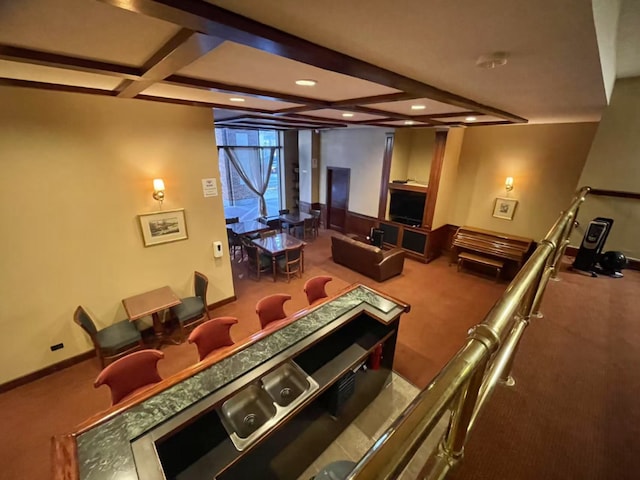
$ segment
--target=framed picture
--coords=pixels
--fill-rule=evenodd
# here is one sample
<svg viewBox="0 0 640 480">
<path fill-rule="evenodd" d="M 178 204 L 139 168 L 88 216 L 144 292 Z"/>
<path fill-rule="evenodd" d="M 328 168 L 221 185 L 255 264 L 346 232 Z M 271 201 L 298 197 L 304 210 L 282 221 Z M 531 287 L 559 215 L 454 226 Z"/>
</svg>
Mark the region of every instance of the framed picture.
<svg viewBox="0 0 640 480">
<path fill-rule="evenodd" d="M 513 219 L 514 214 L 518 201 L 514 199 L 498 197 L 495 199 L 495 203 L 493 213 L 493 217 L 509 220 Z"/>
<path fill-rule="evenodd" d="M 188 237 L 185 220 L 184 209 L 177 209 L 175 210 L 164 211 L 138 215 L 145 247 L 181 240 L 187 239 Z"/>
</svg>

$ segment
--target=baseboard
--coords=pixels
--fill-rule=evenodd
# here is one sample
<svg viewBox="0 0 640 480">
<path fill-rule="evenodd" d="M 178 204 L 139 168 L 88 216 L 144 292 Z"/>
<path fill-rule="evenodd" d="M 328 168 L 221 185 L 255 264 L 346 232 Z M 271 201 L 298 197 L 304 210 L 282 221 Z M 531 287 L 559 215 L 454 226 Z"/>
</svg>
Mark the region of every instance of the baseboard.
<svg viewBox="0 0 640 480">
<path fill-rule="evenodd" d="M 3 393 L 12 389 L 26 384 L 84 361 L 96 356 L 95 348 L 86 352 L 69 358 L 62 361 L 10 381 L 0 385 L 0 393 Z M 237 300 L 235 295 L 207 305 L 208 309 L 212 310 Z M 146 331 L 151 329 L 150 326 Z"/>
<path fill-rule="evenodd" d="M 39 370 L 15 379 L 0 385 L 0 393 L 2 393 L 34 381 L 51 374 L 69 367 L 96 356 L 95 348 L 91 350 L 69 358 Z"/>
</svg>

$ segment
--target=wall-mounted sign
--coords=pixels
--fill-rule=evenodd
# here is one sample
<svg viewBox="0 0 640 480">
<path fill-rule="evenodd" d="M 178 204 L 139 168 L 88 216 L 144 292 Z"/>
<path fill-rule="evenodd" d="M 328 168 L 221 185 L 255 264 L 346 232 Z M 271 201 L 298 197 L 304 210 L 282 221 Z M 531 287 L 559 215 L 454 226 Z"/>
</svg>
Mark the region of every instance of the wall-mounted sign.
<svg viewBox="0 0 640 480">
<path fill-rule="evenodd" d="M 209 178 L 205 179 L 202 179 L 202 183 L 203 193 L 204 197 L 208 197 L 217 196 L 218 194 L 216 179 L 214 178 Z"/>
</svg>

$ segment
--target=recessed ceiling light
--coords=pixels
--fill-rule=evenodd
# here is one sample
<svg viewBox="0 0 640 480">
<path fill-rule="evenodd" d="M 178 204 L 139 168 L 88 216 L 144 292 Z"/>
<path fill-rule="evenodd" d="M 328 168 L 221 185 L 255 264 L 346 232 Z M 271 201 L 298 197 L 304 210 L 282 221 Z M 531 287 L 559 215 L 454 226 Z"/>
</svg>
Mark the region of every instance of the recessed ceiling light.
<svg viewBox="0 0 640 480">
<path fill-rule="evenodd" d="M 477 120 L 478 119 L 474 116 L 468 116 L 464 118 L 465 122 L 473 122 Z"/>
<path fill-rule="evenodd" d="M 413 110 L 423 110 L 427 107 L 424 105 L 412 105 L 411 108 Z"/>
<path fill-rule="evenodd" d="M 476 66 L 480 68 L 491 69 L 506 65 L 508 60 L 509 54 L 506 52 L 496 52 L 480 56 L 476 62 Z"/>
<path fill-rule="evenodd" d="M 413 125 L 415 122 L 411 120 L 407 120 L 403 122 L 405 123 L 403 124 L 408 125 Z"/>
<path fill-rule="evenodd" d="M 310 79 L 298 79 L 300 80 L 296 80 L 295 83 L 300 86 L 315 86 L 317 83 L 317 81 Z"/>
<path fill-rule="evenodd" d="M 244 98 L 236 97 L 232 97 L 228 99 L 233 102 L 245 102 L 245 100 Z"/>
<path fill-rule="evenodd" d="M 345 117 L 352 117 L 355 115 L 352 113 L 342 113 L 342 116 Z"/>
</svg>

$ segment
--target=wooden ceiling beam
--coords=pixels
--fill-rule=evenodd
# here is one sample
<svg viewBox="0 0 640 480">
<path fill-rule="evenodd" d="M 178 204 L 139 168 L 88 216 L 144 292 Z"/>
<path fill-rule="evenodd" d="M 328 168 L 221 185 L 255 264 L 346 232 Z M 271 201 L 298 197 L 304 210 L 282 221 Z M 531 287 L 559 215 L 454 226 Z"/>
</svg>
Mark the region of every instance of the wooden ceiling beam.
<svg viewBox="0 0 640 480">
<path fill-rule="evenodd" d="M 334 120 L 330 120 L 326 119 L 325 120 L 307 117 L 311 120 L 303 120 L 293 119 L 286 117 L 262 116 L 249 114 L 239 117 L 235 117 L 241 119 L 254 119 L 263 120 L 267 122 L 279 122 L 291 124 L 327 124 L 327 126 L 346 126 L 346 124 Z M 227 118 L 223 121 L 236 121 L 234 120 L 230 120 Z"/>
<path fill-rule="evenodd" d="M 124 2 L 120 0 L 100 0 L 105 3 L 134 12 L 171 22 L 179 26 L 229 40 L 244 45 L 320 68 L 383 85 L 411 94 L 418 98 L 428 98 L 482 113 L 507 119 L 513 122 L 526 122 L 526 118 L 486 105 L 396 73 L 378 66 L 321 46 L 201 0 L 137 0 L 133 2 Z"/>
<path fill-rule="evenodd" d="M 143 74 L 139 80 L 128 80 L 122 83 L 117 89 L 119 98 L 133 98 L 150 86 L 172 75 L 222 44 L 225 40 L 212 36 L 204 35 L 188 29 L 182 29 L 159 49 L 152 56 L 142 67 Z"/>
<path fill-rule="evenodd" d="M 324 108 L 325 107 L 319 107 L 306 105 L 302 105 L 304 106 L 292 107 L 275 111 L 273 115 L 284 115 L 294 113 L 310 111 L 317 110 Z"/>
<path fill-rule="evenodd" d="M 349 99 L 338 101 L 332 103 L 332 108 L 339 107 L 346 107 L 372 104 L 389 102 L 404 101 L 419 98 L 412 94 L 404 92 L 395 93 L 372 96 Z"/>
<path fill-rule="evenodd" d="M 139 68 L 105 62 L 86 59 L 22 48 L 5 45 L 0 45 L 0 59 L 24 63 L 34 64 L 51 67 L 112 76 L 134 80 L 141 78 L 142 73 Z"/>
</svg>

